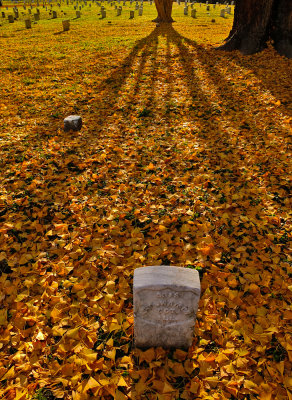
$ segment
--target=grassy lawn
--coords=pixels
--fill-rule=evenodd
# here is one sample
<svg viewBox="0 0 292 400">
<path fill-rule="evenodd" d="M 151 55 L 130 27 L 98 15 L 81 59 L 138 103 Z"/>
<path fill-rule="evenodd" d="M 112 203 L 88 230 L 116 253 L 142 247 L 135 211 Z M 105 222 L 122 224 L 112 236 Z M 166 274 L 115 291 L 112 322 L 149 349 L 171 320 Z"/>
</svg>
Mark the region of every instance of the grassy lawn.
<svg viewBox="0 0 292 400">
<path fill-rule="evenodd" d="M 291 203 L 289 198 L 291 170 L 288 148 L 292 122 L 291 89 L 292 62 L 268 48 L 259 54 L 244 57 L 237 52 L 227 53 L 216 50 L 231 30 L 233 15 L 219 18 L 221 5 L 207 13 L 205 5 L 196 4 L 197 18 L 183 15 L 184 4 L 173 4 L 174 24 L 157 26 L 151 20 L 156 17 L 155 6 L 144 3 L 143 17 L 128 18 L 136 3 L 123 5 L 122 15 L 117 17 L 113 5 L 105 4 L 107 19 L 100 19 L 100 6 L 87 3 L 77 20 L 73 5 L 52 6 L 59 16 L 55 19 L 40 5 L 40 21 L 25 30 L 24 23 L 28 11 L 19 6 L 20 19 L 9 25 L 6 16 L 0 20 L 0 312 L 0 396 L 4 399 L 65 399 L 170 400 L 174 399 L 233 400 L 292 400 L 291 378 L 292 344 L 288 329 L 291 319 L 291 256 L 289 252 Z M 200 271 L 202 292 L 192 346 L 189 350 L 135 349 L 133 343 L 132 277 L 135 268 L 161 264 L 194 268 Z M 80 132 L 63 132 L 63 119 L 70 114 L 82 115 L 83 126 Z M 12 4 L 5 3 L 0 11 L 13 14 Z M 70 31 L 62 32 L 63 19 L 70 19 Z"/>
</svg>

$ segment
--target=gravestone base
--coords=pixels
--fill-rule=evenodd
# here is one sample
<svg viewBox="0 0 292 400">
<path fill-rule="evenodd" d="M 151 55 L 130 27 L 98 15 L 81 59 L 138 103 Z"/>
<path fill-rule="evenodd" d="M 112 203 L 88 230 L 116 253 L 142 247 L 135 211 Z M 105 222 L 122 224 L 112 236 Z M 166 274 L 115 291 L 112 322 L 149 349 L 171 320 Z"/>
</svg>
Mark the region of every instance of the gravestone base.
<svg viewBox="0 0 292 400">
<path fill-rule="evenodd" d="M 194 328 L 200 295 L 200 281 L 198 271 L 191 269 L 179 267 L 161 266 L 153 266 L 149 267 L 139 268 L 134 271 L 134 283 L 133 287 L 134 303 L 134 335 L 136 347 L 145 348 L 151 347 L 180 348 L 188 349 L 192 344 Z"/>
<path fill-rule="evenodd" d="M 193 323 L 189 324 L 182 323 L 181 326 L 177 324 L 169 324 L 165 323 L 161 326 L 149 323 L 145 323 L 145 321 L 140 321 L 137 318 L 136 322 L 135 335 L 135 346 L 139 348 L 146 349 L 150 347 L 177 348 L 187 349 L 191 346 L 193 338 L 193 332 L 194 328 Z M 145 334 L 147 334 L 147 339 L 145 338 Z"/>
</svg>

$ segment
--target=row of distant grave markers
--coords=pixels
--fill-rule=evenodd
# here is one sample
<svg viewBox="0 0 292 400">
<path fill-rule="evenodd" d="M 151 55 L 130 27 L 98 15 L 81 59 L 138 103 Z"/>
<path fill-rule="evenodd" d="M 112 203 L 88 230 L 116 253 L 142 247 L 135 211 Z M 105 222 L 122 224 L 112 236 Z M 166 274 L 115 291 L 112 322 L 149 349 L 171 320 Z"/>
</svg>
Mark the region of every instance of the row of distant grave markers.
<svg viewBox="0 0 292 400">
<path fill-rule="evenodd" d="M 74 2 L 74 1 L 78 3 L 83 2 L 86 6 L 88 1 L 84 0 L 60 0 L 57 4 L 60 8 L 61 4 L 66 2 L 67 5 L 75 3 Z M 39 0 L 35 1 L 33 0 L 28 2 L 24 1 L 23 3 L 24 9 L 28 4 L 32 7 L 33 3 L 34 5 L 35 3 L 38 8 L 41 2 Z M 197 0 L 186 0 L 186 2 L 199 3 Z M 224 4 L 227 5 L 234 5 L 234 1 L 230 1 L 232 2 L 230 3 L 226 1 Z M 109 3 L 113 3 L 113 0 L 101 0 L 101 2 L 106 1 Z M 97 4 L 98 6 L 99 4 L 100 3 L 96 0 L 91 0 L 92 2 Z M 21 2 L 21 0 L 12 0 L 12 2 L 16 3 Z M 43 5 L 47 4 L 47 0 L 43 0 Z M 53 0 L 48 0 L 48 4 L 52 4 Z M 209 1 L 205 1 L 207 2 L 202 4 L 204 4 L 209 5 Z M 216 2 L 216 6 L 222 3 Z M 119 4 L 121 0 L 117 0 Z M 90 8 L 91 7 L 91 3 L 89 3 Z M 132 2 L 134 0 L 131 0 L 131 4 Z M 151 1 L 149 0 L 144 0 L 147 1 Z M 8 7 L 5 8 L 8 10 Z M 210 4 L 214 4 L 213 2 Z"/>
<path fill-rule="evenodd" d="M 17 9 L 15 8 L 13 9 L 14 13 L 14 17 L 12 14 L 8 14 L 7 17 L 9 22 L 12 23 L 17 19 L 19 18 L 19 13 Z M 40 19 L 40 11 L 37 7 L 36 11 L 37 12 L 33 14 L 34 20 L 35 21 L 39 21 Z M 57 17 L 57 11 L 53 10 L 49 12 L 52 14 L 52 19 L 56 19 Z M 76 11 L 76 18 L 80 18 L 81 17 L 81 13 L 80 11 Z M 2 18 L 5 18 L 6 16 L 5 12 L 2 11 L 1 14 Z M 28 14 L 32 15 L 32 9 L 28 9 Z M 31 27 L 29 23 L 30 22 L 25 22 L 27 27 Z M 28 21 L 28 19 L 24 20 L 27 21 Z"/>
<path fill-rule="evenodd" d="M 63 23 L 63 27 L 66 26 L 63 31 L 68 31 L 69 29 L 69 20 L 62 21 Z M 27 29 L 31 28 L 31 20 L 26 18 L 25 22 L 25 26 Z M 40 15 L 41 14 L 38 13 L 34 14 L 34 20 L 35 22 L 40 20 Z M 192 18 L 196 18 L 196 9 L 192 9 L 191 12 L 191 16 Z M 8 15 L 8 19 L 9 23 L 13 23 L 14 19 L 13 15 Z M 104 19 L 106 18 L 106 12 L 105 10 L 101 10 L 101 18 Z M 141 7 L 139 8 L 138 9 L 138 15 L 141 16 L 143 15 L 143 8 Z M 117 16 L 120 16 L 122 11 L 122 7 L 118 7 L 120 8 L 117 8 Z M 53 10 L 52 15 L 52 19 L 56 19 L 57 17 L 57 12 Z M 222 9 L 220 15 L 220 16 L 224 18 L 225 16 L 225 11 L 227 10 Z M 134 19 L 134 11 L 130 10 L 130 19 Z M 81 15 L 80 11 L 76 11 L 76 18 L 80 18 L 82 16 Z M 184 15 L 188 15 L 188 7 L 184 7 Z M 2 17 L 4 18 L 6 13 L 2 13 Z M 211 20 L 214 21 L 215 23 L 215 20 Z"/>
<path fill-rule="evenodd" d="M 184 2 L 186 6 L 188 4 L 186 3 L 191 3 L 191 6 L 197 2 L 193 0 L 185 0 Z M 102 4 L 105 1 L 112 6 L 114 2 L 111 0 L 101 0 Z M 18 9 L 16 5 L 13 9 L 15 14 L 16 18 L 18 17 Z M 207 6 L 206 10 L 210 12 L 210 6 L 207 0 L 206 4 Z M 87 5 L 87 1 L 84 0 L 84 5 L 78 7 L 80 8 L 80 9 Z M 227 7 L 226 8 L 226 9 L 231 11 L 231 7 L 228 6 L 230 5 L 226 2 Z M 215 10 L 217 4 L 218 6 L 220 2 L 216 2 L 217 3 L 212 5 Z M 53 7 L 52 2 L 52 0 L 49 0 L 49 4 L 51 8 Z M 25 1 L 23 4 L 23 8 L 26 9 L 27 5 Z M 101 4 L 95 0 L 91 0 L 94 2 L 98 5 L 100 6 Z M 33 7 L 33 3 L 35 2 L 30 2 L 30 6 L 31 10 Z M 45 8 L 47 4 L 45 1 L 43 4 L 43 8 Z M 138 1 L 136 1 L 136 9 L 138 9 L 139 5 L 138 6 Z M 61 7 L 61 3 L 57 3 L 57 7 Z M 38 1 L 37 0 L 36 6 L 38 7 L 40 6 Z M 76 0 L 75 1 L 75 2 L 78 6 L 79 2 L 80 1 Z M 176 0 L 179 5 L 180 5 L 181 1 L 180 0 Z M 125 5 L 127 0 L 123 0 L 123 4 Z M 145 0 L 151 3 L 149 4 L 152 4 L 152 0 Z M 69 5 L 69 0 L 66 0 L 67 5 Z M 134 0 L 130 0 L 130 4 L 132 5 L 133 1 Z M 74 2 L 71 0 L 70 2 L 71 6 Z M 141 2 L 141 6 L 143 6 L 143 0 Z M 91 7 L 91 3 L 88 3 L 89 7 Z M 235 4 L 232 0 L 231 5 Z M 119 4 L 121 0 L 117 0 Z M 200 7 L 203 3 L 199 3 Z M 60 1 L 64 3 L 64 0 Z M 8 7 L 6 7 L 6 10 L 8 10 Z M 76 7 L 75 5 L 74 8 Z"/>
<path fill-rule="evenodd" d="M 192 0 L 184 0 L 185 4 L 190 3 L 195 4 L 193 3 L 197 3 L 196 1 Z M 102 4 L 105 1 L 109 4 L 113 5 L 113 0 L 101 0 Z M 71 4 L 72 5 L 74 3 L 73 0 L 66 0 L 67 5 Z M 81 7 L 87 6 L 87 1 L 83 0 L 83 4 L 84 3 Z M 207 11 L 210 11 L 210 6 L 207 1 L 206 3 L 207 7 Z M 34 1 L 29 3 L 31 9 L 32 8 L 33 8 Z M 23 4 L 23 8 L 26 9 L 27 5 L 26 1 Z M 49 3 L 50 7 L 53 7 L 52 2 L 53 1 L 49 0 Z M 14 7 L 15 13 L 19 12 L 18 11 L 17 6 Z M 100 3 L 95 0 L 91 0 L 98 5 L 100 5 Z M 218 4 L 219 6 L 219 2 L 216 2 L 216 4 L 213 4 L 214 9 Z M 75 0 L 75 2 L 77 5 L 82 1 Z M 40 4 L 37 0 L 36 7 L 40 7 Z M 43 9 L 47 4 L 44 0 L 43 5 Z M 61 3 L 57 3 L 57 7 L 61 7 Z M 123 0 L 124 6 L 127 0 Z M 134 0 L 130 0 L 130 4 L 132 4 Z M 145 0 L 147 1 L 151 3 L 152 3 L 152 0 Z M 92 3 L 88 3 L 89 7 L 91 7 Z M 180 4 L 180 0 L 177 0 L 177 3 Z M 121 0 L 117 0 L 119 4 Z M 199 3 L 200 7 L 203 3 Z M 229 6 L 229 5 L 226 1 L 226 5 Z M 64 0 L 60 1 L 64 3 Z M 143 0 L 141 2 L 141 4 L 143 4 Z M 234 2 L 231 2 L 232 6 Z M 8 10 L 8 7 L 5 8 Z M 138 3 L 137 0 L 136 3 Z"/>
<path fill-rule="evenodd" d="M 63 20 L 62 23 L 63 27 L 63 31 L 69 31 L 70 27 L 70 21 L 68 20 Z M 28 30 L 29 29 L 33 26 L 31 26 L 31 21 L 30 19 L 26 19 L 25 22 L 25 26 Z"/>
<path fill-rule="evenodd" d="M 191 3 L 191 17 L 196 18 L 196 10 L 192 8 L 197 1 L 190 0 L 185 0 L 184 15 L 188 15 L 188 3 Z M 13 23 L 15 19 L 19 19 L 19 11 L 17 7 L 13 7 L 14 15 L 8 15 L 8 19 L 9 23 Z M 226 8 L 220 10 L 220 16 L 224 18 L 225 17 L 225 13 L 231 15 L 231 8 L 226 1 Z M 136 0 L 135 10 L 138 10 L 138 15 L 141 16 L 143 15 L 143 0 L 142 0 L 140 4 Z M 101 6 L 100 2 L 93 0 L 97 5 L 101 7 L 101 17 L 102 19 L 106 18 L 106 11 L 104 6 Z M 34 21 L 40 21 L 40 11 L 37 7 L 34 17 Z M 76 5 L 73 7 L 76 11 L 76 18 L 80 18 L 81 16 L 80 10 L 84 7 L 79 5 L 79 10 L 76 10 Z M 120 16 L 122 12 L 122 7 L 115 4 L 115 8 L 117 11 L 117 16 Z M 25 23 L 26 28 L 31 28 L 31 21 L 26 18 Z M 101 0 L 101 4 L 105 1 L 113 7 L 114 1 L 108 0 Z M 52 19 L 57 19 L 57 12 L 54 10 L 52 10 Z M 64 30 L 69 30 L 68 23 L 63 21 Z M 134 19 L 134 11 L 130 10 L 130 19 Z M 207 0 L 206 5 L 206 11 L 210 11 L 210 6 Z M 33 7 L 31 2 L 30 5 L 30 9 L 27 10 L 30 15 Z M 62 2 L 66 1 L 67 5 L 69 5 L 69 0 L 59 0 Z M 46 3 L 44 2 L 42 7 L 47 9 Z M 213 4 L 213 8 L 220 4 L 217 1 L 216 4 Z M 5 14 L 6 13 L 2 12 L 2 18 L 5 18 Z M 26 9 L 26 3 L 24 3 L 22 8 Z M 87 1 L 83 0 L 85 6 L 87 5 Z M 126 5 L 126 0 L 123 0 L 123 5 Z M 145 0 L 150 2 L 150 5 L 152 5 L 152 0 Z M 176 0 L 179 5 L 180 5 L 180 0 Z M 37 6 L 39 7 L 39 1 L 36 2 Z M 57 6 L 61 7 L 61 3 L 58 3 Z M 131 6 L 134 0 L 130 0 Z M 70 3 L 73 4 L 73 0 L 70 0 Z M 116 0 L 120 4 L 121 0 Z M 232 0 L 231 5 L 235 4 Z M 79 4 L 79 1 L 77 0 L 76 4 Z M 50 5 L 51 9 L 53 6 L 51 3 Z M 50 4 L 53 0 L 49 0 Z M 89 3 L 90 8 L 92 3 Z M 199 3 L 199 4 L 201 8 L 201 3 Z"/>
</svg>

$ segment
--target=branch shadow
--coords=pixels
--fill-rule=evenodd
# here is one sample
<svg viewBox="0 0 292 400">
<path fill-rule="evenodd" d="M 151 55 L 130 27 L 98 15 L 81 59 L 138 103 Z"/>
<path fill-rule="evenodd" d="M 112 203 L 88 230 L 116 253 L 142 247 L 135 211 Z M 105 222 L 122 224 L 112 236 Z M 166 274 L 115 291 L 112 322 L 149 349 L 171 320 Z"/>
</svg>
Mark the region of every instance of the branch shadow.
<svg viewBox="0 0 292 400">
<path fill-rule="evenodd" d="M 257 63 L 252 64 L 248 62 L 244 62 L 245 56 L 240 57 L 238 53 L 232 54 L 224 52 L 219 52 L 207 49 L 199 45 L 195 42 L 186 38 L 180 37 L 180 43 L 186 42 L 184 43 L 194 49 L 196 57 L 200 60 L 201 64 L 204 65 L 207 70 L 208 74 L 214 85 L 220 88 L 220 96 L 222 100 L 224 98 L 225 103 L 229 110 L 232 110 L 243 115 L 245 114 L 245 118 L 249 118 L 251 123 L 252 118 L 250 111 L 246 106 L 246 100 L 249 94 L 246 92 L 240 97 L 234 105 L 234 95 L 236 91 L 243 92 L 241 88 L 235 88 L 233 84 L 228 82 L 227 78 L 222 73 L 223 62 L 225 64 L 225 68 L 230 75 L 236 71 L 227 66 L 228 64 L 240 67 L 243 67 L 243 71 L 247 71 L 248 73 L 251 71 L 258 75 L 258 70 L 252 66 Z M 264 85 L 263 91 L 267 88 L 272 89 L 272 85 L 268 86 Z"/>
<path fill-rule="evenodd" d="M 106 121 L 107 117 L 114 113 L 113 109 L 120 97 L 120 91 L 128 78 L 134 72 L 134 65 L 137 60 L 139 52 L 142 52 L 141 57 L 141 62 L 139 68 L 138 68 L 133 96 L 139 94 L 141 79 L 147 59 L 151 53 L 156 54 L 157 50 L 158 35 L 155 29 L 151 34 L 139 41 L 133 48 L 129 54 L 118 67 L 113 70 L 109 77 L 103 80 L 94 90 L 98 92 L 103 92 L 104 96 L 94 104 L 93 108 L 97 111 L 99 131 L 101 130 Z M 154 81 L 156 76 L 155 69 L 153 69 L 152 76 L 152 81 Z"/>
<path fill-rule="evenodd" d="M 60 35 L 65 33 L 69 31 L 68 30 L 66 31 L 63 30 L 55 33 L 53 34 L 55 35 Z"/>
<path fill-rule="evenodd" d="M 276 99 L 281 101 L 281 109 L 291 117 L 292 115 L 292 61 L 278 54 L 274 48 L 270 47 L 269 52 L 265 51 L 252 57 L 242 57 L 236 52 L 233 57 L 237 64 L 247 69 L 252 69 L 255 75 L 261 80 L 263 87 L 270 91 Z M 276 69 L 277 74 L 274 73 Z M 272 51 L 272 57 L 270 56 Z"/>
<path fill-rule="evenodd" d="M 241 87 L 237 88 L 227 78 L 227 74 L 233 74 L 232 63 L 227 64 L 225 54 L 208 49 L 181 35 L 169 24 L 162 24 L 152 31 L 149 35 L 138 42 L 127 57 L 123 61 L 95 90 L 104 93 L 101 100 L 94 104 L 94 109 L 98 111 L 98 127 L 97 136 L 108 121 L 108 117 L 115 113 L 115 107 L 121 95 L 121 89 L 131 74 L 134 75 L 132 94 L 128 94 L 127 106 L 123 111 L 126 118 L 135 106 L 135 100 L 139 97 L 141 80 L 145 71 L 145 66 L 148 58 L 152 56 L 151 79 L 150 93 L 144 97 L 148 100 L 143 100 L 146 107 L 156 108 L 157 100 L 155 96 L 155 85 L 159 77 L 157 70 L 157 53 L 159 37 L 165 38 L 167 43 L 164 64 L 167 71 L 167 92 L 163 99 L 159 100 L 164 108 L 163 122 L 167 125 L 174 123 L 172 116 L 167 107 L 167 103 L 172 101 L 173 80 L 177 78 L 173 69 L 169 46 L 175 46 L 179 53 L 179 61 L 182 66 L 184 73 L 183 79 L 186 85 L 193 103 L 188 112 L 194 126 L 199 127 L 201 140 L 208 142 L 213 151 L 219 154 L 223 148 L 230 153 L 230 157 L 233 161 L 235 169 L 244 168 L 248 158 L 249 165 L 253 168 L 252 164 L 259 157 L 262 162 L 262 170 L 269 168 L 277 157 L 277 147 L 272 147 L 267 139 L 269 131 L 262 131 L 262 119 L 266 117 L 266 125 L 275 131 L 285 139 L 287 132 L 277 125 L 269 111 L 262 105 L 256 118 L 250 110 L 255 101 L 262 101 L 256 98 L 250 102 L 248 90 L 243 92 Z M 202 83 L 193 63 L 194 59 L 198 65 L 204 68 L 208 77 L 216 92 L 217 100 L 212 102 L 210 95 L 202 87 Z M 256 153 L 245 156 L 241 148 L 248 143 Z M 259 156 L 257 152 L 264 148 L 275 156 L 268 159 L 265 155 Z M 153 117 L 143 119 L 143 124 L 145 128 L 153 124 Z M 226 130 L 226 125 L 237 133 L 232 135 Z M 214 156 L 218 164 L 226 163 L 219 158 Z M 139 67 L 134 69 L 139 55 L 140 61 Z M 225 66 L 225 75 L 220 69 Z M 197 115 L 201 109 L 203 115 Z M 238 60 L 235 56 L 235 65 Z"/>
</svg>

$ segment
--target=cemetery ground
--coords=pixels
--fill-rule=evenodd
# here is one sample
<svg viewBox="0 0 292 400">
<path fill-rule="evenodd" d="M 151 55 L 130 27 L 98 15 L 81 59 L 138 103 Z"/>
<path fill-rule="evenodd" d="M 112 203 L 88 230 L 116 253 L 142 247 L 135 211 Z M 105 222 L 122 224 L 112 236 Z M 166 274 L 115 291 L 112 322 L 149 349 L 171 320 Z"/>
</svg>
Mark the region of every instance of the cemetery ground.
<svg viewBox="0 0 292 400">
<path fill-rule="evenodd" d="M 75 18 L 74 4 L 52 7 L 58 14 L 56 20 L 40 5 L 40 21 L 32 22 L 32 29 L 26 29 L 20 5 L 18 21 L 7 23 L 7 17 L 0 19 L 0 154 L 1 176 L 0 209 L 0 397 L 4 399 L 106 399 L 292 400 L 291 281 L 291 255 L 288 250 L 291 228 L 289 195 L 291 172 L 288 148 L 292 117 L 291 98 L 292 63 L 269 47 L 260 54 L 244 57 L 237 53 L 225 53 L 214 50 L 229 33 L 233 15 L 220 18 L 220 6 L 206 14 L 206 5 L 195 4 L 197 19 L 183 13 L 184 5 L 173 4 L 175 24 L 157 26 L 149 21 L 156 16 L 154 5 L 144 2 L 143 15 L 129 19 L 129 11 L 135 9 L 135 3 L 124 5 L 121 16 L 116 16 L 115 6 L 103 2 L 108 16 L 101 20 L 99 5 L 89 2 L 81 9 L 81 18 Z M 132 278 L 134 269 L 151 265 L 170 265 L 196 269 L 200 271 L 202 291 L 192 345 L 189 350 L 153 348 L 142 350 L 133 348 Z M 83 126 L 80 132 L 63 132 L 63 119 L 70 114 L 82 115 Z M 63 33 L 61 19 L 70 19 L 70 30 Z"/>
</svg>

